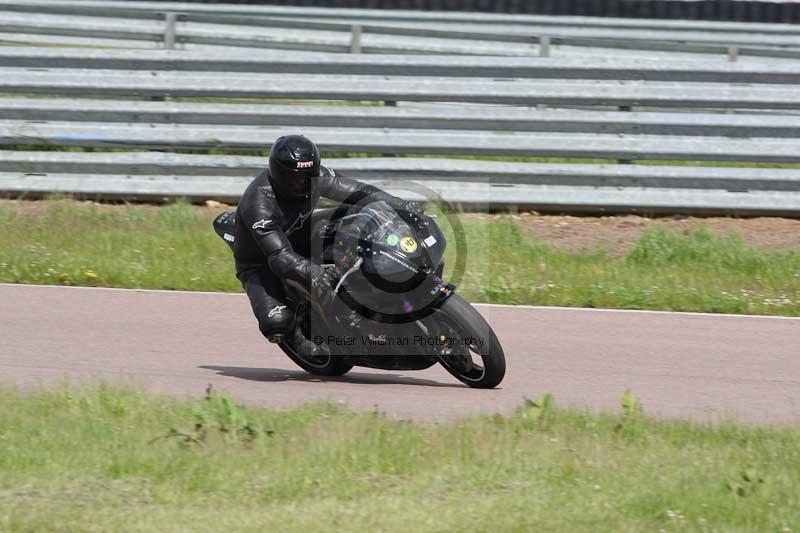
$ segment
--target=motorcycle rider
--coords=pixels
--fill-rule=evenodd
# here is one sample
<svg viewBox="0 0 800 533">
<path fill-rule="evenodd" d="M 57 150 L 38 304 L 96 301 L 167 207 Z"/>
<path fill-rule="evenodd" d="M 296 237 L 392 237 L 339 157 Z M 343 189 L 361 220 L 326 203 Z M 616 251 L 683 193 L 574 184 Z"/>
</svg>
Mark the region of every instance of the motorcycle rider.
<svg viewBox="0 0 800 533">
<path fill-rule="evenodd" d="M 314 208 L 321 197 L 349 204 L 356 204 L 366 201 L 385 201 L 394 208 L 422 215 L 422 209 L 413 202 L 407 202 L 375 187 L 341 176 L 321 164 L 320 154 L 315 144 L 302 135 L 289 135 L 278 138 L 271 148 L 268 167 L 253 180 L 241 197 L 235 214 L 235 238 L 233 246 L 237 277 L 246 291 L 261 332 L 272 343 L 290 335 L 299 353 L 312 356 L 325 354 L 327 349 L 324 345 L 318 346 L 305 337 L 298 328 L 289 332 L 293 317 L 286 305 L 281 279 L 290 279 L 299 282 L 319 301 L 331 301 L 336 275 L 310 260 L 311 229 L 315 223 Z"/>
</svg>

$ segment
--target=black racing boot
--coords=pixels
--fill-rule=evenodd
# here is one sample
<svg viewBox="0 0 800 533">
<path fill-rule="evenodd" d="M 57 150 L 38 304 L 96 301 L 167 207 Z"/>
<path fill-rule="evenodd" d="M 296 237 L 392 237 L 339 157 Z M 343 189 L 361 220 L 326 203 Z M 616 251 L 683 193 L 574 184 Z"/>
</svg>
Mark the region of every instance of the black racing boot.
<svg viewBox="0 0 800 533">
<path fill-rule="evenodd" d="M 323 343 L 321 344 L 317 344 L 308 339 L 302 332 L 300 328 L 296 328 L 292 345 L 298 354 L 311 359 L 326 359 L 331 355 L 330 348 Z"/>
</svg>

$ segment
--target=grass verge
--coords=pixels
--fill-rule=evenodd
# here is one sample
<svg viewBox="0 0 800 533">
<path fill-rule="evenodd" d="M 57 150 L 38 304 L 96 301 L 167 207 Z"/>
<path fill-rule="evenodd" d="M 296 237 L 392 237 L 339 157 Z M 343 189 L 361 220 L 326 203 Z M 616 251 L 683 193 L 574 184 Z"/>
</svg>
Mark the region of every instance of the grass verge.
<svg viewBox="0 0 800 533">
<path fill-rule="evenodd" d="M 281 412 L 240 406 L 228 397 L 215 395 L 190 403 L 101 386 L 21 393 L 0 387 L 0 528 L 4 531 L 342 531 L 788 531 L 800 521 L 800 431 L 793 429 L 749 428 L 733 424 L 709 426 L 685 422 L 657 421 L 644 416 L 630 393 L 624 395 L 621 414 L 593 414 L 556 408 L 549 394 L 525 403 L 513 416 L 474 418 L 450 424 L 426 425 L 389 420 L 376 413 L 359 414 L 323 403 Z"/>
<path fill-rule="evenodd" d="M 458 283 L 461 294 L 473 302 L 547 305 L 800 316 L 800 250 L 769 251 L 747 246 L 736 235 L 717 235 L 703 229 L 688 233 L 660 230 L 647 231 L 624 258 L 610 258 L 602 249 L 587 253 L 566 252 L 528 238 L 511 216 L 492 223 L 463 217 L 465 271 Z M 0 202 L 0 282 L 222 291 L 242 290 L 235 278 L 230 251 L 210 228 L 215 211 L 178 202 L 164 207 L 132 206 L 111 207 L 65 200 L 54 200 L 29 204 L 10 201 Z M 440 217 L 449 239 L 447 262 L 450 280 L 457 262 L 454 232 Z"/>
</svg>

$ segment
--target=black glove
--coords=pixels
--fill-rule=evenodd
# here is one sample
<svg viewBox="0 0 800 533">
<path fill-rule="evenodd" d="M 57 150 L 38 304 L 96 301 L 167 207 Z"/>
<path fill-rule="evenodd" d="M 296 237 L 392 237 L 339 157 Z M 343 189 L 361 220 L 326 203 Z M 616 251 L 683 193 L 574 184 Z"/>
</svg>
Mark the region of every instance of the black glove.
<svg viewBox="0 0 800 533">
<path fill-rule="evenodd" d="M 331 288 L 335 288 L 343 274 L 338 267 L 334 264 L 327 264 L 323 266 L 323 275 L 326 281 Z"/>
<path fill-rule="evenodd" d="M 420 216 L 424 214 L 424 210 L 422 206 L 415 202 L 406 202 L 406 206 L 405 209 L 416 216 Z"/>
<path fill-rule="evenodd" d="M 333 301 L 335 297 L 334 288 L 339 279 L 338 270 L 334 267 L 325 267 L 317 266 L 312 274 L 310 291 L 312 299 L 324 308 L 330 305 Z"/>
<path fill-rule="evenodd" d="M 422 206 L 421 206 L 415 202 L 410 202 L 397 198 L 390 202 L 390 204 L 394 209 L 407 211 L 412 214 L 418 216 L 425 214 Z"/>
</svg>

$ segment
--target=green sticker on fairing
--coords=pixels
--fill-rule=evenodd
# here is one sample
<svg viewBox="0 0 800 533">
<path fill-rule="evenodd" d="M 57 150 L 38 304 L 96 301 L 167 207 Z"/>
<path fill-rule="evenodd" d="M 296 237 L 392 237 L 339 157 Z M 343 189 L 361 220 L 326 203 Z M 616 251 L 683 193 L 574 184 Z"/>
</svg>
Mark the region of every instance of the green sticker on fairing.
<svg viewBox="0 0 800 533">
<path fill-rule="evenodd" d="M 386 239 L 386 243 L 390 246 L 395 246 L 397 245 L 399 241 L 399 237 L 397 235 L 391 234 Z"/>
</svg>

